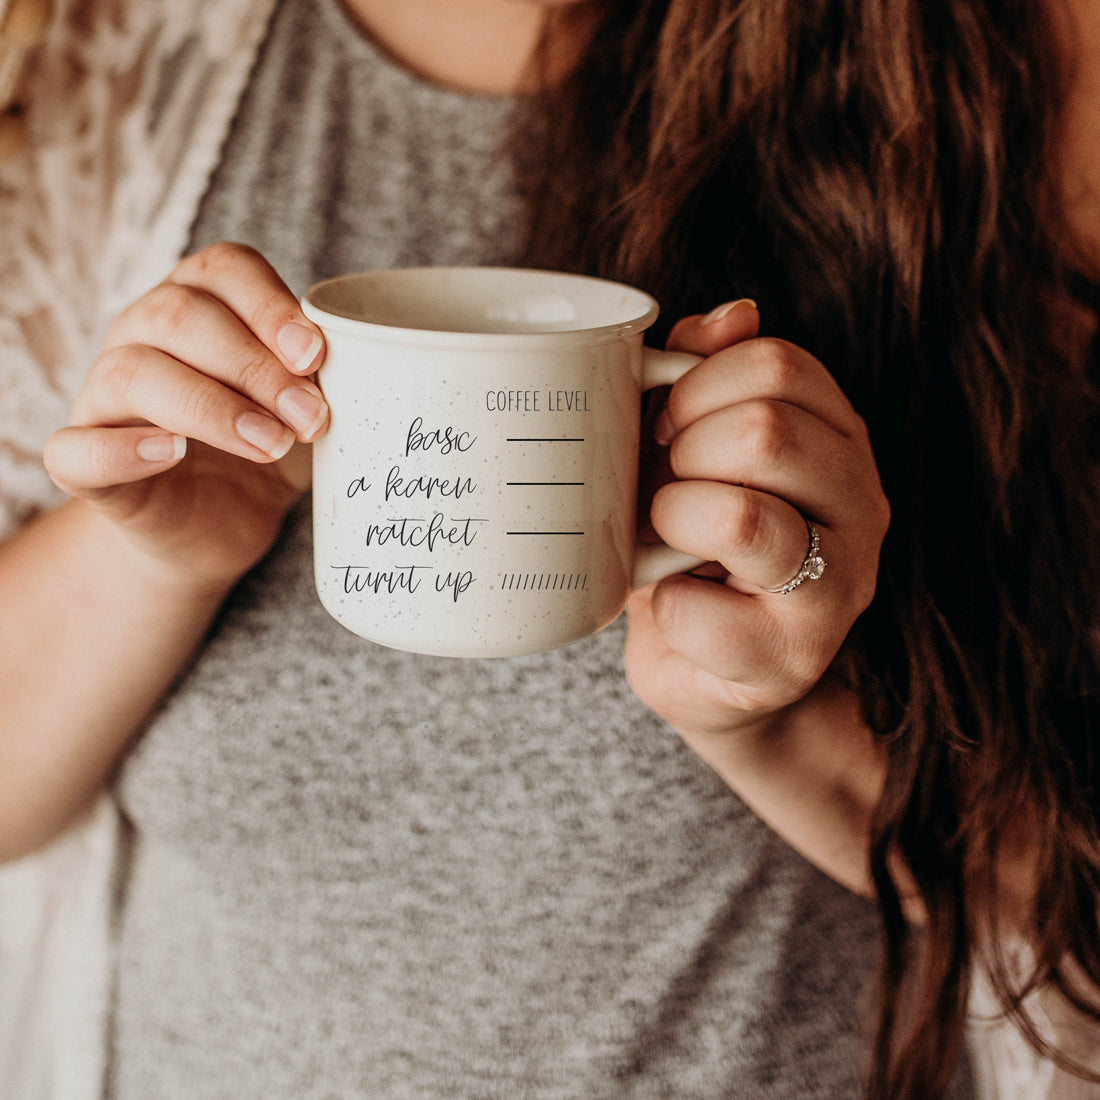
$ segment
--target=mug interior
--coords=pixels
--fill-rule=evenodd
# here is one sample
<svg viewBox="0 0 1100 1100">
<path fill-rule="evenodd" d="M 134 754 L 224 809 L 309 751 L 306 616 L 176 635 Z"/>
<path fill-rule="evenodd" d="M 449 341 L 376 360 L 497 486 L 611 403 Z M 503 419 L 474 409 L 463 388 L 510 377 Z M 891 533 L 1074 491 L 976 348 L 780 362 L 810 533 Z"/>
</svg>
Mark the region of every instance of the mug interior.
<svg viewBox="0 0 1100 1100">
<path fill-rule="evenodd" d="M 322 282 L 309 290 L 302 301 L 308 315 L 324 325 L 335 319 L 403 331 L 473 334 L 478 336 L 562 333 L 594 333 L 604 330 L 617 337 L 647 328 L 657 317 L 658 305 L 650 295 L 626 285 L 591 277 L 526 269 L 433 267 L 389 270 L 348 275 Z"/>
</svg>

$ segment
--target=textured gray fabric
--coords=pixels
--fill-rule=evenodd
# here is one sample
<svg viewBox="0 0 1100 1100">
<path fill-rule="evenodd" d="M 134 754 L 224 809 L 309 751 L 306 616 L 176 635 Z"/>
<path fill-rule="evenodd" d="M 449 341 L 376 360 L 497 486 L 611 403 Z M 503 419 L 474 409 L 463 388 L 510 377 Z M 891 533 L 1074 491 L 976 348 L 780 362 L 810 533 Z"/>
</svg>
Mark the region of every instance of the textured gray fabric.
<svg viewBox="0 0 1100 1100">
<path fill-rule="evenodd" d="M 276 550 L 233 594 L 208 644 L 143 735 L 119 776 L 117 796 L 131 826 L 129 867 L 120 885 L 120 948 L 109 1093 L 118 1100 L 495 1098 L 553 1100 L 692 1097 L 779 1100 L 856 1097 L 866 1054 L 866 997 L 878 950 L 873 908 L 818 874 L 763 826 L 630 692 L 621 672 L 622 625 L 556 653 L 503 661 L 456 661 L 405 655 L 361 642 L 328 619 L 312 591 L 308 500 L 294 513 Z M 509 259 L 516 200 L 492 152 L 508 103 L 425 86 L 375 53 L 331 0 L 284 2 L 194 234 L 195 244 L 229 236 L 256 244 L 299 291 L 312 279 L 356 267 Z"/>
<path fill-rule="evenodd" d="M 317 279 L 359 270 L 417 265 L 515 260 L 518 203 L 507 164 L 495 151 L 511 105 L 508 98 L 458 94 L 420 81 L 401 68 L 385 61 L 355 30 L 336 0 L 282 5 L 231 138 L 227 156 L 199 213 L 192 243 L 202 245 L 227 236 L 261 244 L 283 278 L 298 294 Z"/>
</svg>

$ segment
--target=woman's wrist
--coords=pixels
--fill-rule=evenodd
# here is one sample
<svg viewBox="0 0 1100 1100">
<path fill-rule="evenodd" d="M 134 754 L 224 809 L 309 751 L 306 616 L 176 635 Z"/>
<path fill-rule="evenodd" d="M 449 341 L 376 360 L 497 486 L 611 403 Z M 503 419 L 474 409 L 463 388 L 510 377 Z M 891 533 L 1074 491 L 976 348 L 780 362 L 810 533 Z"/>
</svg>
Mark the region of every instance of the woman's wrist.
<svg viewBox="0 0 1100 1100">
<path fill-rule="evenodd" d="M 886 776 L 884 751 L 864 722 L 859 698 L 828 674 L 805 698 L 791 705 L 765 712 L 732 715 L 725 730 L 679 731 L 689 745 L 755 813 L 802 855 L 847 888 L 869 897 L 873 892 L 869 871 L 870 823 Z"/>
<path fill-rule="evenodd" d="M 186 554 L 160 554 L 143 544 L 143 540 L 100 513 L 88 502 L 73 498 L 61 507 L 73 512 L 73 521 L 81 527 L 85 546 L 98 548 L 97 557 L 100 562 L 111 561 L 112 583 L 131 589 L 137 598 L 156 601 L 157 606 L 178 612 L 184 609 L 202 614 L 218 608 L 247 570 L 236 564 L 213 566 L 205 559 L 201 569 L 189 567 Z"/>
</svg>

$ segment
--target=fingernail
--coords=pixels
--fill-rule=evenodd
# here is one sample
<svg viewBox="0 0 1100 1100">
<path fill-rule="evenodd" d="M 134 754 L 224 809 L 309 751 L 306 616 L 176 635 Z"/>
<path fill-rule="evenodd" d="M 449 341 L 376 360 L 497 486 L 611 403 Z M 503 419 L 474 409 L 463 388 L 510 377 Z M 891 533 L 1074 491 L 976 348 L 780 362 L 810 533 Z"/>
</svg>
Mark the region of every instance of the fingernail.
<svg viewBox="0 0 1100 1100">
<path fill-rule="evenodd" d="M 245 412 L 236 419 L 236 429 L 241 439 L 276 459 L 283 457 L 294 443 L 294 434 L 286 425 L 266 414 L 255 412 Z"/>
<path fill-rule="evenodd" d="M 275 403 L 280 415 L 297 433 L 303 440 L 308 439 L 320 428 L 327 414 L 327 407 L 319 391 L 313 387 L 300 385 L 286 388 L 277 395 Z"/>
<path fill-rule="evenodd" d="M 739 306 L 743 305 L 747 305 L 755 309 L 757 308 L 756 302 L 748 298 L 742 298 L 722 304 L 714 309 L 702 318 L 700 324 L 704 326 L 713 324 L 721 320 Z"/>
<path fill-rule="evenodd" d="M 142 460 L 152 463 L 160 463 L 182 459 L 185 455 L 187 442 L 185 436 L 166 434 L 162 434 L 147 437 L 137 442 L 136 449 L 137 453 Z"/>
<path fill-rule="evenodd" d="M 303 372 L 311 366 L 321 348 L 322 340 L 321 336 L 313 330 L 296 322 L 288 322 L 279 329 L 276 338 L 277 346 L 290 370 L 299 373 Z"/>
<path fill-rule="evenodd" d="M 666 408 L 658 416 L 653 427 L 653 437 L 657 444 L 663 446 L 669 445 L 676 435 L 675 428 Z"/>
</svg>

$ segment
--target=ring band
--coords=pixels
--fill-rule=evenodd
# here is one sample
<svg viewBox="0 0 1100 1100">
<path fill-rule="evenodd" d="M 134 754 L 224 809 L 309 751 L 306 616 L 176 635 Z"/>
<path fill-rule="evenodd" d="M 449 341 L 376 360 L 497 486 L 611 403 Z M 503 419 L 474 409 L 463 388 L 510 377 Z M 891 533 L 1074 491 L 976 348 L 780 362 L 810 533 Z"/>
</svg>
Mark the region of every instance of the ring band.
<svg viewBox="0 0 1100 1100">
<path fill-rule="evenodd" d="M 792 592 L 806 581 L 811 580 L 815 581 L 821 578 L 827 565 L 826 561 L 820 555 L 820 537 L 818 529 L 810 521 L 805 520 L 809 538 L 809 547 L 806 555 L 796 575 L 784 584 L 773 588 L 766 588 L 767 593 L 782 595 Z"/>
</svg>

